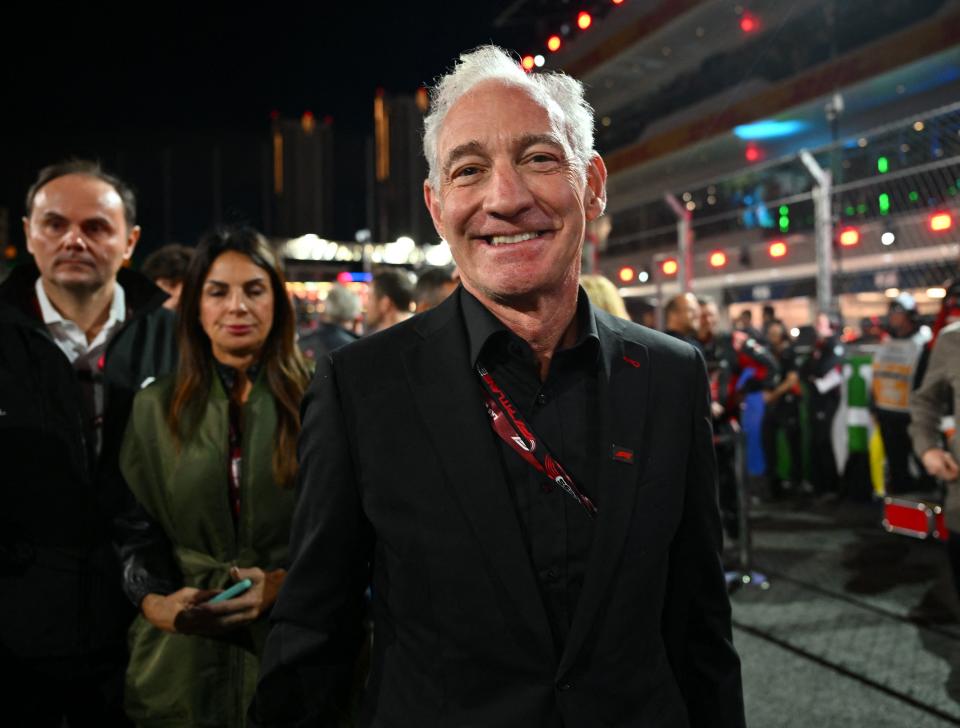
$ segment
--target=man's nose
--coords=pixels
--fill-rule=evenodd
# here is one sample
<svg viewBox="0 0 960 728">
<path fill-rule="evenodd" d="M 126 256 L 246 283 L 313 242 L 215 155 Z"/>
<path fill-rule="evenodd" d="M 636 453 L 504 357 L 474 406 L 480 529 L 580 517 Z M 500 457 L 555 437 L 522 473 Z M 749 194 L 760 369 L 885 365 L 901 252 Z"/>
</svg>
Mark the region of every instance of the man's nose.
<svg viewBox="0 0 960 728">
<path fill-rule="evenodd" d="M 533 197 L 526 181 L 523 176 L 512 163 L 503 162 L 493 166 L 484 201 L 484 211 L 490 214 L 506 218 L 512 217 L 524 211 L 533 205 Z"/>
<path fill-rule="evenodd" d="M 73 249 L 86 249 L 88 246 L 87 240 L 79 226 L 75 225 L 70 225 L 67 230 L 63 239 L 63 244 L 67 247 Z"/>
</svg>

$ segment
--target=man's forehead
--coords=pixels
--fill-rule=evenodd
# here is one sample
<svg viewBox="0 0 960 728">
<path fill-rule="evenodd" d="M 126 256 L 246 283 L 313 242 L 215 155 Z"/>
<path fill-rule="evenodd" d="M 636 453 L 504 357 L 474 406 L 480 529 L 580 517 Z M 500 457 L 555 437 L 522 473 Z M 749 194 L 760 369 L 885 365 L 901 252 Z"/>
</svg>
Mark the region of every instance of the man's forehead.
<svg viewBox="0 0 960 728">
<path fill-rule="evenodd" d="M 93 214 L 123 214 L 123 200 L 114 187 L 103 180 L 87 175 L 70 174 L 53 179 L 38 190 L 34 198 L 33 205 L 34 212 L 69 212 Z"/>
<path fill-rule="evenodd" d="M 495 80 L 489 80 L 480 83 L 467 92 L 454 103 L 444 120 L 439 133 L 439 144 L 441 157 L 462 144 L 477 142 L 481 145 L 495 141 L 517 142 L 525 138 L 553 136 L 558 144 L 563 144 L 557 125 L 551 117 L 550 111 L 525 88 Z"/>
</svg>

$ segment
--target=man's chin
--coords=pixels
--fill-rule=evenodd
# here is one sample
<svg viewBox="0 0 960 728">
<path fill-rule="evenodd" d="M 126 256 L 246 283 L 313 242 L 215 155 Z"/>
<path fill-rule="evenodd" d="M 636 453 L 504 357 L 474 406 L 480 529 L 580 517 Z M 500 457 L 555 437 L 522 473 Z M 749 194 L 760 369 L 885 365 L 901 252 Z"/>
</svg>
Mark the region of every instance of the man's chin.
<svg viewBox="0 0 960 728">
<path fill-rule="evenodd" d="M 61 274 L 53 277 L 52 282 L 58 287 L 75 295 L 89 295 L 98 291 L 104 287 L 106 282 L 98 277 L 92 277 L 89 275 L 79 275 Z"/>
</svg>

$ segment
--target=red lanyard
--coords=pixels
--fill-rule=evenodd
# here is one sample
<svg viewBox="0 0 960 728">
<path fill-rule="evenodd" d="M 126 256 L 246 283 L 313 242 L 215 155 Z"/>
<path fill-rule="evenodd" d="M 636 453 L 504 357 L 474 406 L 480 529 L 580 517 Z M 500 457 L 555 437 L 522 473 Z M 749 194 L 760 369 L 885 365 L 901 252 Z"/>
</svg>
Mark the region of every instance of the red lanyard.
<svg viewBox="0 0 960 728">
<path fill-rule="evenodd" d="M 543 473 L 548 480 L 544 484 L 544 491 L 550 492 L 555 484 L 579 503 L 591 518 L 597 514 L 597 509 L 590 499 L 577 488 L 573 479 L 520 417 L 516 408 L 486 369 L 478 362 L 476 370 L 485 388 L 484 402 L 491 421 L 491 426 L 495 433 L 537 471 Z"/>
</svg>

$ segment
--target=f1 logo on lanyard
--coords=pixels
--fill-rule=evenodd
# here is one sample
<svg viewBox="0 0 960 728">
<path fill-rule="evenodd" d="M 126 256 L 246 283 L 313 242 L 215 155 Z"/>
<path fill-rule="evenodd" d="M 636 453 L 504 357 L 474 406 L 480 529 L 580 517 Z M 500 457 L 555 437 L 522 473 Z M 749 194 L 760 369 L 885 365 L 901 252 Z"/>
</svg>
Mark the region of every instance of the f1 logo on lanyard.
<svg viewBox="0 0 960 728">
<path fill-rule="evenodd" d="M 573 479 L 562 466 L 547 450 L 520 416 L 517 409 L 482 364 L 478 363 L 476 369 L 485 390 L 484 401 L 494 432 L 537 471 L 545 475 L 546 481 L 543 487 L 546 492 L 551 492 L 554 485 L 559 485 L 561 489 L 577 501 L 587 512 L 590 517 L 594 517 L 598 511 L 590 499 L 578 489 Z"/>
</svg>

